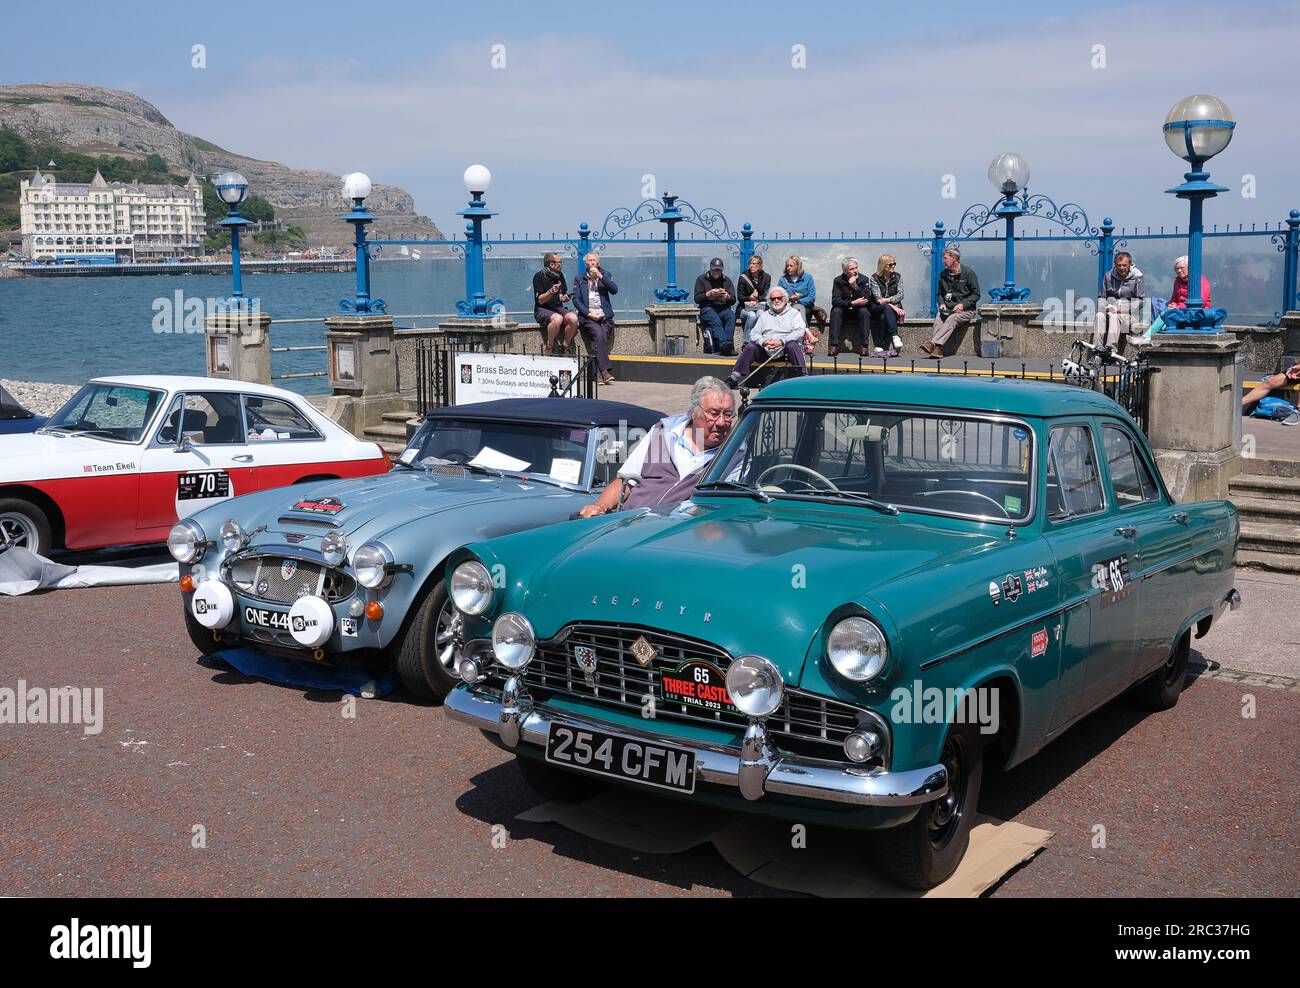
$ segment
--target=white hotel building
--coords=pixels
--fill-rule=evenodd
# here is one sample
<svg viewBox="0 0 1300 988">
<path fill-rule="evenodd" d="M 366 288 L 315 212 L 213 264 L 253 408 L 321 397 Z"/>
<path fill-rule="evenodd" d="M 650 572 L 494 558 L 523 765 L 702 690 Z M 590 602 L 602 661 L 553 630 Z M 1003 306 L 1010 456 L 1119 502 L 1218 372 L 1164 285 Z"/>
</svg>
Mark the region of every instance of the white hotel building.
<svg viewBox="0 0 1300 988">
<path fill-rule="evenodd" d="M 58 261 L 70 258 L 146 262 L 203 252 L 205 229 L 202 188 L 192 175 L 184 186 L 107 182 L 97 171 L 91 183 L 64 182 L 37 171 L 30 180 L 20 181 L 20 211 L 23 251 L 34 261 Z"/>
</svg>

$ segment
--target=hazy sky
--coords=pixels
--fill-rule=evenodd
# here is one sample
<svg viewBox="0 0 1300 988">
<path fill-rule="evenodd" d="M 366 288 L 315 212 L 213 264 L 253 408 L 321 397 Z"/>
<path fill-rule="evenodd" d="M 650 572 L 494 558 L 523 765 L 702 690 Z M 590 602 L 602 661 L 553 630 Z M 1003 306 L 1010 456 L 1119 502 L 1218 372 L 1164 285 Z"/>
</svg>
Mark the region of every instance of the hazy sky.
<svg viewBox="0 0 1300 988">
<path fill-rule="evenodd" d="M 358 169 L 412 191 L 418 208 L 452 233 L 465 198 L 460 173 L 472 161 L 492 168 L 493 230 L 541 233 L 572 231 L 581 219 L 598 226 L 612 207 L 636 205 L 650 174 L 655 185 L 767 232 L 918 230 L 940 218 L 954 225 L 967 205 L 993 199 L 985 169 L 998 152 L 1017 149 L 1032 164 L 1031 190 L 1083 205 L 1094 224 L 1109 213 L 1119 225 L 1185 223 L 1186 206 L 1161 192 L 1179 181 L 1184 165 L 1165 148 L 1159 128 L 1172 103 L 1191 92 L 1210 92 L 1225 99 L 1239 122 L 1233 143 L 1210 167 L 1215 179 L 1234 191 L 1207 206 L 1207 222 L 1275 222 L 1300 203 L 1300 170 L 1290 61 L 1300 29 L 1297 3 L 861 3 L 570 3 L 242 2 L 186 4 L 75 2 L 46 8 L 14 3 L 2 16 L 0 83 L 72 81 L 134 91 L 155 104 L 175 125 L 234 151 L 339 173 Z M 44 16 L 59 19 L 58 44 L 41 42 Z M 195 44 L 205 45 L 206 68 L 191 67 Z"/>
</svg>

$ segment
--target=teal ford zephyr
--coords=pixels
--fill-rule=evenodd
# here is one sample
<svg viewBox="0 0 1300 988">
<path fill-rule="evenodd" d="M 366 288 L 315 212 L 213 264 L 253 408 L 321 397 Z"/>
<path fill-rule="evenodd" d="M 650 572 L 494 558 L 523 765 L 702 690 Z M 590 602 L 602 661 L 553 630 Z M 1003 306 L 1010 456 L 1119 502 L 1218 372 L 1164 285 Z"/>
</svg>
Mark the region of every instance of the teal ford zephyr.
<svg viewBox="0 0 1300 988">
<path fill-rule="evenodd" d="M 1091 391 L 1046 383 L 907 375 L 807 377 L 769 387 L 745 410 L 693 499 L 669 509 L 630 511 L 469 545 L 447 562 L 452 598 L 465 617 L 458 667 L 463 683 L 448 697 L 448 711 L 514 753 L 527 782 L 548 798 L 575 798 L 606 780 L 777 815 L 867 829 L 880 868 L 903 884 L 926 889 L 950 877 L 966 851 L 986 758 L 1016 766 L 1096 708 L 1126 692 L 1157 710 L 1176 704 L 1186 674 L 1190 647 L 1239 596 L 1233 586 L 1238 516 L 1228 501 L 1176 505 L 1163 484 L 1145 437 L 1119 405 Z"/>
</svg>

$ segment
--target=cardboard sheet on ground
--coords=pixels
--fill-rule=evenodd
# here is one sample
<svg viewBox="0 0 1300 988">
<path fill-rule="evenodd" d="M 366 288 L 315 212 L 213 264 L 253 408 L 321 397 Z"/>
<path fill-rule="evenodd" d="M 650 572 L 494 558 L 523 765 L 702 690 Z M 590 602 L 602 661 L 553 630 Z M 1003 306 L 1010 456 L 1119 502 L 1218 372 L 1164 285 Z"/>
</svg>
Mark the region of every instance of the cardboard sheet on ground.
<svg viewBox="0 0 1300 988">
<path fill-rule="evenodd" d="M 368 699 L 381 698 L 394 692 L 397 687 L 397 675 L 391 670 L 377 680 L 362 670 L 314 664 L 273 655 L 253 648 L 237 648 L 216 652 L 204 662 L 210 666 L 228 666 L 248 676 L 263 679 L 274 683 L 302 688 L 344 692 Z"/>
<path fill-rule="evenodd" d="M 966 856 L 953 878 L 927 893 L 897 887 L 871 869 L 861 833 L 813 825 L 807 828 L 805 847 L 793 848 L 790 821 L 749 817 L 709 807 L 677 803 L 634 792 L 609 789 L 577 804 L 544 803 L 519 815 L 521 822 L 555 823 L 588 837 L 642 853 L 675 854 L 709 842 L 738 873 L 767 887 L 825 897 L 978 897 L 1014 868 L 1039 852 L 1053 836 L 1051 832 L 983 816 L 977 817 Z"/>
<path fill-rule="evenodd" d="M 19 546 L 12 546 L 0 553 L 0 595 L 17 596 L 41 589 L 67 589 L 174 582 L 179 579 L 178 564 L 172 561 L 132 566 L 85 565 L 73 566 L 56 563 Z"/>
</svg>

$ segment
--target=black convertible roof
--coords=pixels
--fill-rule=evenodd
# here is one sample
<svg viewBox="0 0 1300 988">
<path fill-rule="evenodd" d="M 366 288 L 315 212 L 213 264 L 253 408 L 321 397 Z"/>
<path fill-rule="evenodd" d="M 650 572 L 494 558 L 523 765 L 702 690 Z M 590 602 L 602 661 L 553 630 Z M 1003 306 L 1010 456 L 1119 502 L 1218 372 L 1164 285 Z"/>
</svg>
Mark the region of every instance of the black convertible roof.
<svg viewBox="0 0 1300 988">
<path fill-rule="evenodd" d="M 526 421 L 578 426 L 616 426 L 623 421 L 630 427 L 648 429 L 658 420 L 665 417 L 665 413 L 633 404 L 596 399 L 570 398 L 512 398 L 432 409 L 425 416 L 429 419 L 480 419 Z"/>
</svg>

